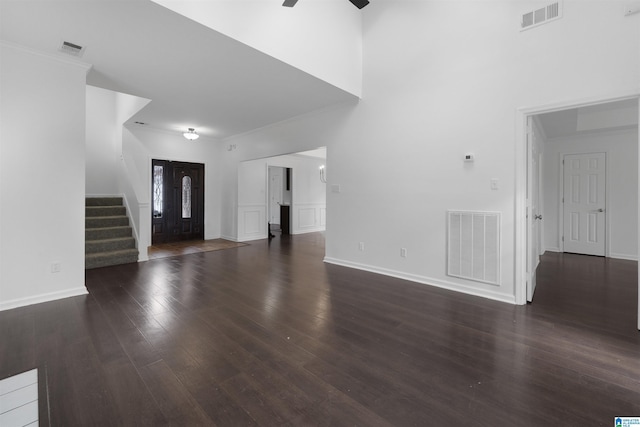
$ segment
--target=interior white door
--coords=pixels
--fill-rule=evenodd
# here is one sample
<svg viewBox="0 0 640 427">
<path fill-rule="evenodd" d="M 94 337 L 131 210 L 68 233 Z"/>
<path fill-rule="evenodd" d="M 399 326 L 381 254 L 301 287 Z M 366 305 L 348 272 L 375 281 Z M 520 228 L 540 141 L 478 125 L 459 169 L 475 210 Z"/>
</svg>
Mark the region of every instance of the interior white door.
<svg viewBox="0 0 640 427">
<path fill-rule="evenodd" d="M 534 294 L 537 282 L 536 272 L 540 261 L 541 224 L 542 216 L 540 212 L 540 159 L 541 157 L 540 146 L 533 131 L 532 118 L 528 117 L 527 140 L 527 234 L 527 301 L 531 302 Z"/>
<path fill-rule="evenodd" d="M 567 252 L 601 256 L 605 256 L 605 246 L 606 166 L 606 153 L 590 153 L 588 154 L 566 154 L 563 159 L 564 177 L 563 208 L 563 251 Z"/>
<path fill-rule="evenodd" d="M 269 199 L 270 219 L 270 223 L 280 225 L 280 205 L 283 201 L 283 170 L 279 167 L 269 167 Z"/>
</svg>

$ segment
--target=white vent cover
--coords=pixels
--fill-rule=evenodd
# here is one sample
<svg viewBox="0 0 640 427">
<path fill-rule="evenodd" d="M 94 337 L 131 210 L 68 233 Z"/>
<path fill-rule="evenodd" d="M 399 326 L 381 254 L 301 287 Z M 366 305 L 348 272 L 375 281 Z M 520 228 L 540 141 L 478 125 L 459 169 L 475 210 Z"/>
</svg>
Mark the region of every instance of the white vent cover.
<svg viewBox="0 0 640 427">
<path fill-rule="evenodd" d="M 500 213 L 491 212 L 447 211 L 448 221 L 448 242 L 447 275 L 492 284 L 498 285 L 500 274 Z"/>
<path fill-rule="evenodd" d="M 522 15 L 521 26 L 521 31 L 535 27 L 540 25 L 560 18 L 561 16 L 561 3 L 559 0 L 544 7 L 527 12 Z"/>
<path fill-rule="evenodd" d="M 62 41 L 59 51 L 66 53 L 73 56 L 81 57 L 84 52 L 84 47 L 67 41 Z"/>
</svg>

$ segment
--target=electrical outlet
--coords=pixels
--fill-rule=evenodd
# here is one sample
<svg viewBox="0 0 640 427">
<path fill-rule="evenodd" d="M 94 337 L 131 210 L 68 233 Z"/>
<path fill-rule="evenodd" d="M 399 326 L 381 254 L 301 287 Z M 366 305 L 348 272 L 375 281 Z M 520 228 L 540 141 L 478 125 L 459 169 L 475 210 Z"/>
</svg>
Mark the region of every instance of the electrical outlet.
<svg viewBox="0 0 640 427">
<path fill-rule="evenodd" d="M 407 249 L 405 248 L 401 248 L 400 251 L 400 256 L 404 258 L 408 257 L 407 256 Z"/>
<path fill-rule="evenodd" d="M 364 242 L 359 242 L 359 249 L 360 251 L 364 251 L 365 249 Z"/>
<path fill-rule="evenodd" d="M 50 267 L 51 269 L 51 273 L 59 273 L 61 270 L 61 263 L 57 262 L 53 262 Z"/>
</svg>

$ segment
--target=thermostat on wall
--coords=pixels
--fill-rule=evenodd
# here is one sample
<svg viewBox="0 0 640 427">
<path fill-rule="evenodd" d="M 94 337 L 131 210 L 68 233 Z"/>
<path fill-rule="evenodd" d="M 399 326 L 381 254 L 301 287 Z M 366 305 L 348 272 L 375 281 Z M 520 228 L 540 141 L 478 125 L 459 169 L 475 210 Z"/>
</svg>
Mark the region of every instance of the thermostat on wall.
<svg viewBox="0 0 640 427">
<path fill-rule="evenodd" d="M 473 162 L 474 160 L 474 155 L 472 153 L 468 153 L 464 155 L 464 161 L 467 162 Z"/>
</svg>

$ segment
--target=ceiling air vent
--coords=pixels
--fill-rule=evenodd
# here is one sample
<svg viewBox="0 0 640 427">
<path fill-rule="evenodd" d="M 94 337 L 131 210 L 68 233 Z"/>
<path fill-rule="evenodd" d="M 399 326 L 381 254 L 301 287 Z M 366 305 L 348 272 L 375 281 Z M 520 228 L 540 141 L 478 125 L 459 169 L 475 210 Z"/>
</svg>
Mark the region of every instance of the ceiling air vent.
<svg viewBox="0 0 640 427">
<path fill-rule="evenodd" d="M 561 5 L 560 1 L 558 1 L 541 8 L 526 12 L 522 15 L 521 26 L 521 30 L 526 30 L 557 19 L 561 18 Z"/>
<path fill-rule="evenodd" d="M 63 41 L 59 51 L 61 51 L 70 55 L 76 56 L 77 57 L 81 57 L 84 52 L 84 47 L 67 41 Z"/>
</svg>

